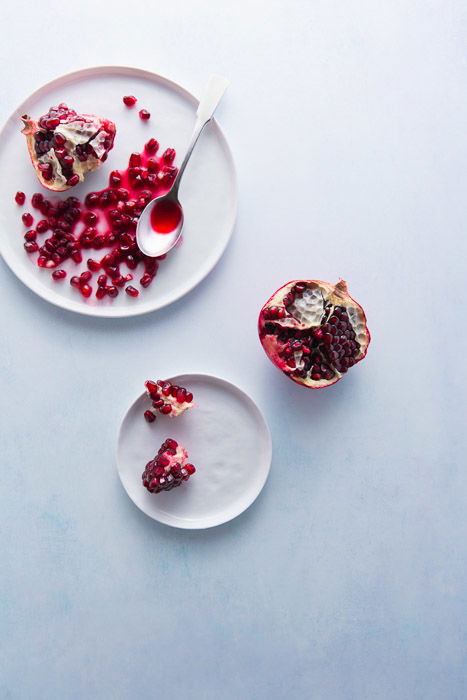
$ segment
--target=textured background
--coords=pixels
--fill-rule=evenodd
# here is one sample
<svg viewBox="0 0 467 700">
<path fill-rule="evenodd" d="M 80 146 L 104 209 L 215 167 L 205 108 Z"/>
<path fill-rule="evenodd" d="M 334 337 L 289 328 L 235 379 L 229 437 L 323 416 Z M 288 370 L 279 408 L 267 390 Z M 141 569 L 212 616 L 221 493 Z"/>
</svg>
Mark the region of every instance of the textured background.
<svg viewBox="0 0 467 700">
<path fill-rule="evenodd" d="M 0 86 L 0 116 L 3 121 L 29 92 L 60 73 L 97 64 L 137 65 L 169 76 L 199 95 L 211 71 L 226 73 L 232 84 L 218 113 L 239 167 L 240 209 L 235 235 L 219 265 L 197 289 L 167 310 L 134 320 L 109 321 L 73 316 L 34 297 L 1 263 L 2 475 L 1 660 L 0 697 L 9 699 L 210 700 L 309 698 L 320 700 L 460 700 L 466 697 L 466 409 L 465 240 L 467 3 L 459 0 L 247 1 L 231 7 L 207 0 L 146 3 L 37 3 L 7 0 L 1 8 L 3 77 Z M 274 437 L 274 458 L 270 479 L 256 504 L 236 521 L 208 532 L 175 531 L 151 521 L 131 504 L 117 478 L 114 455 L 117 424 L 147 375 L 206 370 L 240 383 L 263 407 Z M 276 287 L 295 276 L 334 280 L 346 277 L 352 294 L 366 307 L 373 339 L 367 359 L 336 386 L 312 393 L 288 382 L 268 363 L 255 336 L 257 309 Z M 2 182 L 3 197 L 18 185 Z"/>
</svg>

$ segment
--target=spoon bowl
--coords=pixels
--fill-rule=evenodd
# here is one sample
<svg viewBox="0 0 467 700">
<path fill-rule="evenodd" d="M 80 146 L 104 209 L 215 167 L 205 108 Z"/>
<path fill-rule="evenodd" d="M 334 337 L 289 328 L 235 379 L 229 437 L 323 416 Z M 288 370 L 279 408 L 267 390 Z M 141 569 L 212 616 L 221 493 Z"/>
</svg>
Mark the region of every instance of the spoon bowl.
<svg viewBox="0 0 467 700">
<path fill-rule="evenodd" d="M 181 236 L 184 220 L 183 209 L 178 199 L 177 192 L 172 188 L 169 192 L 150 201 L 141 214 L 137 227 L 137 242 L 140 249 L 146 256 L 157 257 L 166 253 L 176 245 Z M 178 212 L 177 218 L 173 212 Z M 171 226 L 175 222 L 175 227 Z"/>
<path fill-rule="evenodd" d="M 178 193 L 180 182 L 191 154 L 204 127 L 211 119 L 229 83 L 223 76 L 213 75 L 210 79 L 205 93 L 198 106 L 196 122 L 190 143 L 171 189 L 166 193 L 150 201 L 146 206 L 138 220 L 136 231 L 136 238 L 138 246 L 145 255 L 152 257 L 157 257 L 170 251 L 179 241 L 182 231 L 184 220 L 183 209 L 178 198 Z"/>
</svg>

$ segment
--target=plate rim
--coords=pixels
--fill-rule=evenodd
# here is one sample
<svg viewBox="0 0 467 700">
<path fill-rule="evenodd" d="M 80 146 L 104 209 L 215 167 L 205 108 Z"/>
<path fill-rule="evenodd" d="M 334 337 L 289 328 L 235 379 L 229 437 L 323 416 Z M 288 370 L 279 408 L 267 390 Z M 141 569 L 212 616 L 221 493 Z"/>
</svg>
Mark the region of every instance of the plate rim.
<svg viewBox="0 0 467 700">
<path fill-rule="evenodd" d="M 22 270 L 18 270 L 4 245 L 2 236 L 0 236 L 0 256 L 14 276 L 32 292 L 47 302 L 68 312 L 96 318 L 130 318 L 154 312 L 166 307 L 187 295 L 209 275 L 220 261 L 233 235 L 238 213 L 238 179 L 234 158 L 227 139 L 217 120 L 213 118 L 210 122 L 216 131 L 227 159 L 232 178 L 232 199 L 228 223 L 228 233 L 212 265 L 194 277 L 192 283 L 180 292 L 165 298 L 147 308 L 141 305 L 115 307 L 88 306 L 52 293 L 44 286 L 29 283 L 29 275 Z M 157 82 L 181 95 L 194 106 L 200 102 L 194 95 L 181 85 L 173 80 L 149 70 L 132 66 L 114 65 L 103 65 L 83 68 L 63 74 L 43 84 L 27 96 L 10 114 L 5 120 L 0 129 L 0 143 L 5 136 L 5 131 L 16 116 L 22 113 L 25 103 L 60 84 L 75 82 L 88 76 L 98 75 L 103 72 L 125 73 Z"/>
<path fill-rule="evenodd" d="M 232 381 L 223 377 L 205 372 L 182 372 L 184 373 L 170 375 L 166 379 L 178 381 L 182 378 L 186 377 L 205 378 L 227 386 L 243 396 L 256 411 L 265 431 L 265 448 L 267 452 L 267 466 L 258 489 L 244 507 L 225 518 L 204 524 L 198 524 L 200 521 L 181 521 L 174 517 L 166 517 L 162 512 L 162 517 L 149 514 L 136 503 L 126 489 L 122 476 L 120 468 L 119 452 L 123 425 L 129 413 L 137 402 L 145 395 L 144 391 L 135 398 L 128 407 L 121 420 L 118 427 L 115 454 L 117 472 L 123 489 L 130 500 L 136 508 L 146 516 L 164 525 L 184 530 L 206 530 L 226 523 L 231 521 L 249 509 L 259 496 L 263 489 L 269 476 L 272 463 L 272 455 L 273 451 L 271 431 L 262 410 L 248 392 Z"/>
</svg>

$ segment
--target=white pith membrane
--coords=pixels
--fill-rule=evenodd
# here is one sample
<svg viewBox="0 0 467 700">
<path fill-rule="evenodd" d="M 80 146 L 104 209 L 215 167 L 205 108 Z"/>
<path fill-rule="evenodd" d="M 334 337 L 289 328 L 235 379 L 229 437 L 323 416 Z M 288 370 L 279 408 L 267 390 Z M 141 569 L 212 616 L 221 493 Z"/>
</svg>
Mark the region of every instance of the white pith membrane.
<svg viewBox="0 0 467 700">
<path fill-rule="evenodd" d="M 169 438 L 162 445 L 154 459 L 148 462 L 142 475 L 143 486 L 152 493 L 157 493 L 163 490 L 170 490 L 185 481 L 196 471 L 193 465 L 188 463 L 188 454 L 185 448 L 179 445 L 173 440 Z"/>
<path fill-rule="evenodd" d="M 186 411 L 194 406 L 194 401 L 180 401 L 177 395 L 180 390 L 186 394 L 186 390 L 181 387 L 175 386 L 168 381 L 158 380 L 157 384 L 153 382 L 151 390 L 148 387 L 146 382 L 147 394 L 154 404 L 148 409 L 155 417 L 158 412 L 173 417 L 178 417 Z M 171 406 L 170 412 L 166 413 L 162 410 L 164 406 Z M 155 402 L 161 405 L 154 405 Z"/>
<path fill-rule="evenodd" d="M 84 180 L 86 174 L 97 169 L 107 157 L 108 151 L 112 148 L 115 134 L 115 126 L 111 121 L 87 114 L 80 115 L 63 105 L 62 112 L 57 108 L 51 108 L 51 112 L 35 121 L 25 114 L 22 118 L 24 125 L 22 132 L 26 136 L 29 153 L 38 178 L 42 185 L 48 189 L 55 191 L 62 191 L 67 190 Z M 60 119 L 60 123 L 54 127 L 48 128 L 42 125 L 50 113 L 55 117 Z M 66 165 L 57 157 L 56 149 L 60 149 L 59 153 L 64 150 L 66 156 L 70 156 L 73 160 L 72 164 Z M 38 165 L 51 165 L 51 177 L 46 177 Z M 56 134 L 60 135 L 64 142 L 58 145 L 53 143 L 53 138 Z M 78 181 L 73 184 L 69 184 L 69 178 L 75 175 L 79 177 Z M 42 153 L 41 146 L 41 138 L 48 146 L 47 150 Z"/>
<path fill-rule="evenodd" d="M 312 388 L 319 388 L 335 383 L 355 364 L 365 357 L 370 338 L 363 309 L 348 295 L 346 282 L 341 280 L 335 285 L 315 280 L 296 280 L 279 289 L 262 309 L 259 322 L 259 333 L 261 342 L 270 359 L 291 379 Z"/>
</svg>

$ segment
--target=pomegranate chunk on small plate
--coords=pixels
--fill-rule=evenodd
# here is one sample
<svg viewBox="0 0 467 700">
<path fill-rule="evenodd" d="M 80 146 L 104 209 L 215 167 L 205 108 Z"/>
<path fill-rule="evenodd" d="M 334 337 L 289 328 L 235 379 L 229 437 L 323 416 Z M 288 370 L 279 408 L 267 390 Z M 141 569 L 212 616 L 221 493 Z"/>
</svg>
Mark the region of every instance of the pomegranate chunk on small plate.
<svg viewBox="0 0 467 700">
<path fill-rule="evenodd" d="M 187 529 L 199 529 L 213 527 L 236 517 L 252 504 L 262 489 L 269 473 L 272 451 L 269 429 L 261 412 L 251 398 L 235 385 L 223 379 L 204 374 L 186 374 L 169 378 L 172 384 L 189 387 L 196 399 L 196 403 L 190 410 L 175 418 L 159 414 L 156 421 L 148 423 L 142 417 L 148 404 L 147 392 L 142 393 L 126 412 L 119 431 L 117 451 L 117 469 L 124 488 L 137 507 L 153 519 L 171 526 Z M 142 484 L 142 474 L 168 437 L 188 451 L 188 463 L 196 466 L 196 473 L 176 488 L 151 492 Z"/>
</svg>

